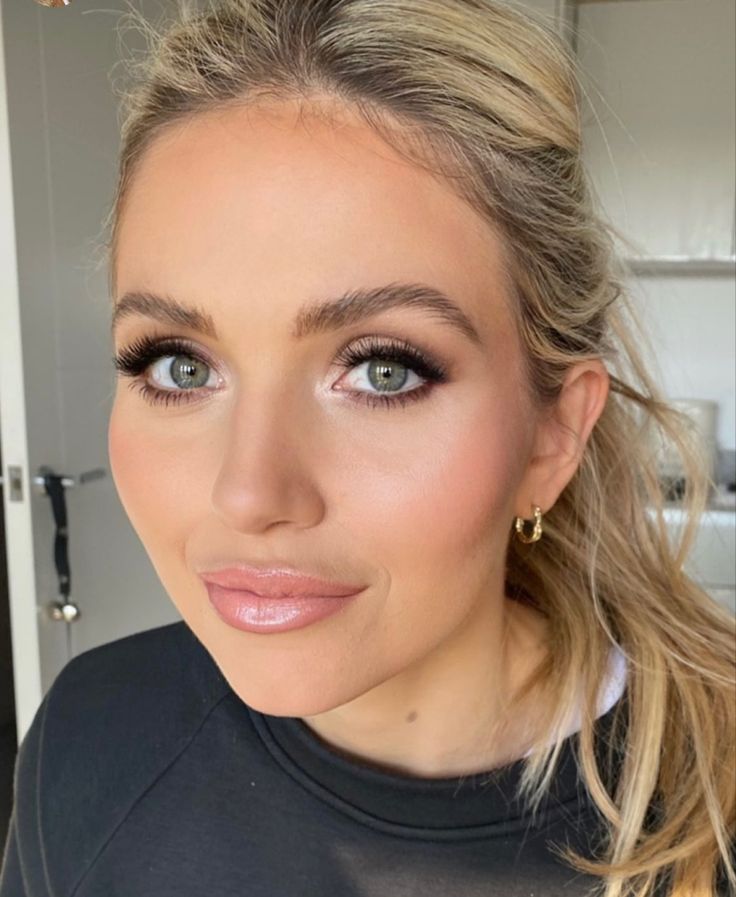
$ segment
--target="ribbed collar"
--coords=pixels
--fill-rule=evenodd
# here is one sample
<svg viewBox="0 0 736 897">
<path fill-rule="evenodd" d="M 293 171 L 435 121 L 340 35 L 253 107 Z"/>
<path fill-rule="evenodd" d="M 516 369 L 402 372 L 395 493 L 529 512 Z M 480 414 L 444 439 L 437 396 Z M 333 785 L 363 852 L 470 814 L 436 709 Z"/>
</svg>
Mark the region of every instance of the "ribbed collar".
<svg viewBox="0 0 736 897">
<path fill-rule="evenodd" d="M 322 800 L 363 822 L 386 831 L 445 839 L 477 837 L 525 828 L 532 821 L 514 796 L 525 764 L 524 758 L 493 770 L 460 777 L 442 778 L 413 777 L 372 768 L 338 753 L 307 726 L 301 718 L 272 716 L 249 709 L 251 719 L 265 746 L 280 766 Z M 580 733 L 576 732 L 563 739 L 556 773 L 533 825 L 541 825 L 559 812 L 574 810 L 570 803 L 591 801 L 584 791 L 577 759 Z M 624 723 L 627 717 L 627 696 L 627 691 L 595 722 L 595 750 L 601 764 L 611 736 L 614 717 L 620 712 Z"/>
</svg>

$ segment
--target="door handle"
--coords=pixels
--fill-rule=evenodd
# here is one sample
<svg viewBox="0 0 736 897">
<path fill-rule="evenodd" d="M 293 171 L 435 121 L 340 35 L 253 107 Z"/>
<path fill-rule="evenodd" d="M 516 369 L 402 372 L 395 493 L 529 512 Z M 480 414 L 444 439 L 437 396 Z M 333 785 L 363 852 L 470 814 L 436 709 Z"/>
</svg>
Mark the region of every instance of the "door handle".
<svg viewBox="0 0 736 897">
<path fill-rule="evenodd" d="M 31 485 L 50 497 L 56 529 L 54 544 L 54 560 L 59 583 L 59 600 L 46 603 L 45 612 L 52 620 L 66 623 L 66 635 L 68 659 L 72 659 L 72 629 L 70 624 L 80 618 L 81 610 L 71 598 L 71 577 L 67 549 L 68 537 L 66 511 L 65 490 L 105 477 L 108 472 L 102 468 L 97 468 L 83 472 L 77 477 L 65 475 L 57 475 L 49 466 L 40 466 L 37 475 L 30 478 Z M 6 486 L 8 502 L 20 502 L 24 501 L 23 468 L 19 465 L 8 465 L 7 470 L 7 477 L 0 476 L 0 487 Z"/>
<path fill-rule="evenodd" d="M 22 484 L 22 467 L 16 466 L 8 466 L 8 475 L 10 483 L 10 501 L 23 501 Z M 106 470 L 102 468 L 96 468 L 81 474 L 76 478 L 72 476 L 62 476 L 61 481 L 64 487 L 73 487 L 106 476 Z M 31 478 L 32 485 L 39 487 L 40 492 L 45 492 L 45 478 L 42 474 Z M 5 484 L 5 478 L 0 473 L 0 488 Z M 50 471 L 50 468 L 42 467 L 41 471 Z"/>
<path fill-rule="evenodd" d="M 37 476 L 33 478 L 34 484 L 42 487 L 50 499 L 56 528 L 54 543 L 54 559 L 59 585 L 59 600 L 50 602 L 46 606 L 47 614 L 51 619 L 68 623 L 76 622 L 81 614 L 81 610 L 70 597 L 71 589 L 71 575 L 68 556 L 68 534 L 65 489 L 101 478 L 106 475 L 106 471 L 100 467 L 81 474 L 78 478 L 55 474 L 51 468 L 42 465 Z"/>
<path fill-rule="evenodd" d="M 54 558 L 59 584 L 59 599 L 46 604 L 46 612 L 52 620 L 65 623 L 67 659 L 71 660 L 73 656 L 72 631 L 71 624 L 77 621 L 81 615 L 81 610 L 70 597 L 71 587 L 71 576 L 67 549 L 68 538 L 65 489 L 105 476 L 104 469 L 97 469 L 85 472 L 77 478 L 55 474 L 49 467 L 42 466 L 34 480 L 34 484 L 39 485 L 39 480 L 50 500 L 56 528 L 54 543 Z"/>
</svg>

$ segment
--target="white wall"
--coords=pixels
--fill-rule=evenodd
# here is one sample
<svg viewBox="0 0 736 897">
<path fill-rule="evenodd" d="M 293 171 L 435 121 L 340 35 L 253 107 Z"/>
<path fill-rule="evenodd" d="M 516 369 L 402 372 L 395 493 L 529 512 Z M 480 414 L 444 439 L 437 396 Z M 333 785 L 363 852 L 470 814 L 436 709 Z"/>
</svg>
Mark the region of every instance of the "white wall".
<svg viewBox="0 0 736 897">
<path fill-rule="evenodd" d="M 734 48 L 736 5 L 732 0 L 601 0 L 579 4 L 577 48 L 587 99 L 583 109 L 585 160 L 606 215 L 635 247 L 621 250 L 626 255 L 708 258 L 734 255 L 734 211 L 736 207 L 736 55 Z M 731 274 L 694 275 L 686 272 L 641 276 L 631 286 L 644 320 L 648 322 L 665 393 L 671 398 L 696 397 L 719 402 L 718 447 L 733 450 L 736 446 L 736 362 L 736 278 Z"/>
<path fill-rule="evenodd" d="M 729 0 L 599 0 L 579 5 L 577 50 L 589 99 L 584 115 L 585 157 L 594 172 L 599 194 L 610 216 L 648 256 L 690 256 L 704 259 L 734 253 L 734 207 L 736 188 L 733 133 L 736 126 L 736 4 Z"/>
<path fill-rule="evenodd" d="M 648 327 L 656 356 L 654 360 L 661 370 L 661 384 L 670 398 L 704 398 L 717 401 L 719 405 L 717 437 L 720 448 L 734 450 L 736 446 L 736 360 L 734 346 L 736 338 L 736 288 L 733 277 L 713 276 L 670 276 L 642 277 L 630 284 L 636 307 Z"/>
</svg>

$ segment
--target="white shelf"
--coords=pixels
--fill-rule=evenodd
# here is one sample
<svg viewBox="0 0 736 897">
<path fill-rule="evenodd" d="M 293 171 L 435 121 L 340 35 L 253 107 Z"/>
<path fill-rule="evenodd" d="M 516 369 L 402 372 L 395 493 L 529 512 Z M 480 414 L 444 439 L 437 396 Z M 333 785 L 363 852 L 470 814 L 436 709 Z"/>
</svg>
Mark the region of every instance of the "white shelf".
<svg viewBox="0 0 736 897">
<path fill-rule="evenodd" d="M 624 258 L 625 265 L 635 274 L 646 276 L 667 274 L 678 275 L 709 275 L 732 276 L 736 275 L 736 256 L 728 256 L 712 258 L 701 258 L 682 256 L 664 256 L 645 258 Z"/>
</svg>

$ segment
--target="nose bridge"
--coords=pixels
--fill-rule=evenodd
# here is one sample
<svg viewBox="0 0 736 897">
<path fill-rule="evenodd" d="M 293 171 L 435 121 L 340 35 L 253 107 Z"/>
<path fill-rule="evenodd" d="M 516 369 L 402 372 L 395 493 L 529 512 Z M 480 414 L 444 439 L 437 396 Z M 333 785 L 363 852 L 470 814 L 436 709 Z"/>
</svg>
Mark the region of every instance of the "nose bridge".
<svg viewBox="0 0 736 897">
<path fill-rule="evenodd" d="M 221 458 L 212 493 L 213 509 L 235 529 L 260 529 L 272 522 L 290 520 L 301 525 L 312 525 L 322 512 L 315 471 L 310 468 L 306 428 L 302 424 L 307 413 L 303 396 L 299 396 L 284 383 L 265 385 L 243 390 L 229 411 L 229 419 L 224 430 Z"/>
</svg>

